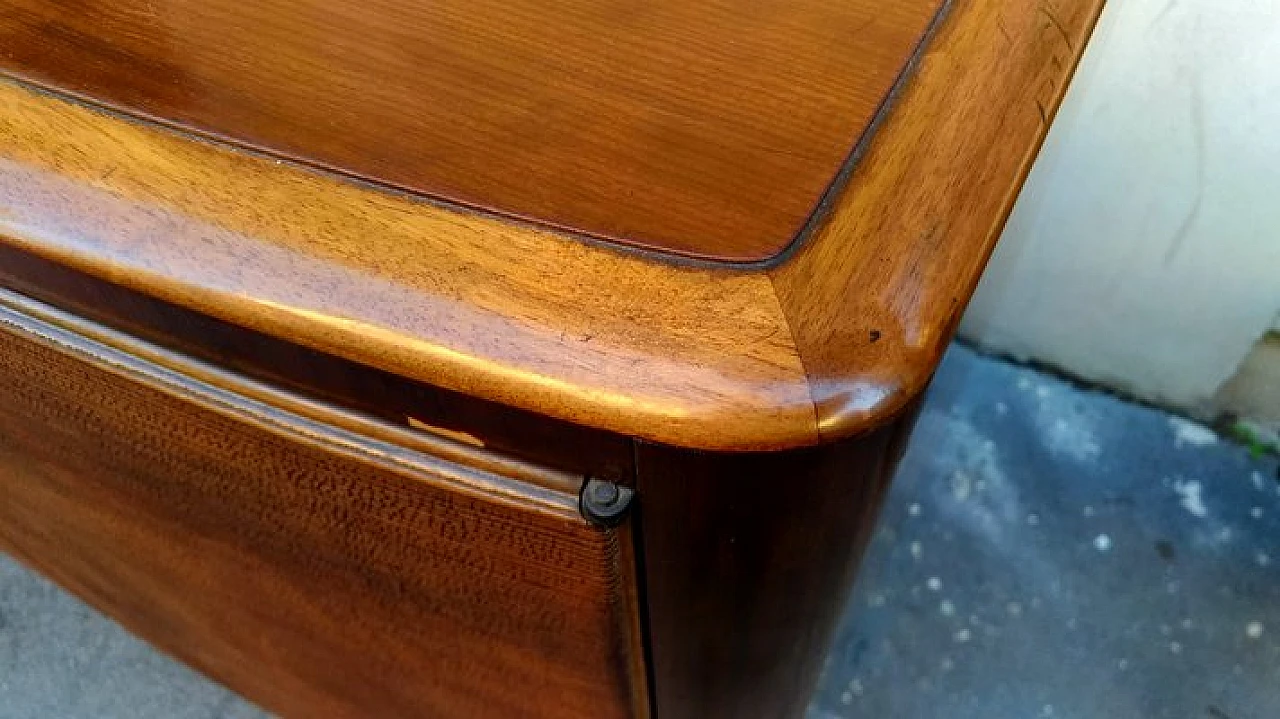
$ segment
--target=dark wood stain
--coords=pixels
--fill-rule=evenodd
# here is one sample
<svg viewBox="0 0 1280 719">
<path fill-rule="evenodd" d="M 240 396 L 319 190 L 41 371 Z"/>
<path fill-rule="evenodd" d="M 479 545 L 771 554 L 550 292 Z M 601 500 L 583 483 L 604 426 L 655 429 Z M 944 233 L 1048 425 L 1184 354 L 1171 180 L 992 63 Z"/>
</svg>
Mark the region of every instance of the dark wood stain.
<svg viewBox="0 0 1280 719">
<path fill-rule="evenodd" d="M 719 455 L 641 444 L 637 462 L 655 713 L 664 719 L 802 717 L 858 564 L 873 529 L 882 499 L 915 417 L 915 405 L 901 419 L 865 436 L 821 448 L 770 454 Z"/>
<path fill-rule="evenodd" d="M 576 515 L 574 495 L 535 494 L 513 481 L 424 456 L 414 470 L 384 460 L 386 452 L 232 397 L 15 311 L 6 305 L 0 318 L 0 545 L 138 633 L 275 712 L 288 716 L 627 717 L 643 700 L 643 684 L 632 668 L 635 611 L 627 595 L 634 589 L 627 527 L 601 532 Z"/>
</svg>

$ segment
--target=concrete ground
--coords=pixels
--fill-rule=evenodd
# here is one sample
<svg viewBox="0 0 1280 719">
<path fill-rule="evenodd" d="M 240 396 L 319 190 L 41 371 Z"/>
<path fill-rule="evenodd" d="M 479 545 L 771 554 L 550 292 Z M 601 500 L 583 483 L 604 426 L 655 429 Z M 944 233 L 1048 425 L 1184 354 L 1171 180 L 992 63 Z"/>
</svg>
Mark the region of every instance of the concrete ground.
<svg viewBox="0 0 1280 719">
<path fill-rule="evenodd" d="M 890 497 L 810 711 L 810 719 L 1016 719 L 1038 717 L 1097 719 L 1264 719 L 1280 716 L 1280 493 L 1274 460 L 1256 458 L 1195 425 L 956 347 L 944 362 Z M 71 719 L 261 717 L 251 705 L 155 652 L 79 602 L 8 560 L 0 559 L 0 719 L 63 717 Z"/>
<path fill-rule="evenodd" d="M 1049 717 L 1080 719 L 1268 719 L 1280 716 L 1280 492 L 1274 460 L 1251 458 L 1245 449 L 1221 441 L 1200 426 L 955 347 L 943 364 L 900 470 L 810 711 L 811 719 L 838 717 L 913 719 L 991 719 Z"/>
</svg>

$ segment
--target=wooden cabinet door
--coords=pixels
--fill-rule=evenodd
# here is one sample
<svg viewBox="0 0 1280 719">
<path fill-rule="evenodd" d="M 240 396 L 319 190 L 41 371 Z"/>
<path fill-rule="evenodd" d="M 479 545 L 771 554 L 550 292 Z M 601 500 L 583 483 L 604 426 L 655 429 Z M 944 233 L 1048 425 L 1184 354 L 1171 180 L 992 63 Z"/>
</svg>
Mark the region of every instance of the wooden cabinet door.
<svg viewBox="0 0 1280 719">
<path fill-rule="evenodd" d="M 308 401 L 175 355 L 9 292 L 0 290 L 0 546 L 151 641 L 276 713 L 292 716 L 616 717 L 644 713 L 643 678 L 636 639 L 630 528 L 596 529 L 580 518 L 573 483 L 551 473 Z"/>
</svg>

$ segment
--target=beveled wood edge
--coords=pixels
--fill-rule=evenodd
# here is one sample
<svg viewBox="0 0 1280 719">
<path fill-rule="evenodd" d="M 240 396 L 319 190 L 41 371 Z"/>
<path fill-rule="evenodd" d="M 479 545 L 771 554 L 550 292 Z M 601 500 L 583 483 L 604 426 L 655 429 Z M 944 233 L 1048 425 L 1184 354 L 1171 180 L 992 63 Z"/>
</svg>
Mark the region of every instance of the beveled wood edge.
<svg viewBox="0 0 1280 719">
<path fill-rule="evenodd" d="M 953 0 L 907 83 L 811 237 L 778 267 L 742 269 L 680 265 L 532 227 L 390 193 L 264 157 L 199 141 L 5 80 L 0 91 L 0 241 L 91 275 L 221 319 L 413 379 L 593 427 L 670 445 L 717 451 L 773 450 L 812 445 L 863 432 L 892 418 L 926 385 L 982 270 L 1100 9 L 1101 0 L 1058 0 L 1065 7 Z M 883 211 L 901 219 L 909 200 L 925 203 L 936 229 L 917 234 L 912 222 L 887 223 Z M 981 193 L 966 192 L 974 160 L 984 155 Z M 959 213 L 941 244 L 936 219 L 944 209 Z M 955 133 L 956 124 L 986 118 L 987 133 Z M 1010 81 L 992 82 L 991 59 Z M 950 140 L 952 153 L 925 139 Z"/>
<path fill-rule="evenodd" d="M 471 56 L 474 76 L 446 62 L 425 72 L 380 49 L 377 36 L 337 53 L 331 23 L 287 9 L 248 14 L 271 19 L 261 32 L 234 33 L 236 20 L 220 10 L 206 17 L 208 23 L 243 39 L 195 31 L 183 53 L 168 59 L 153 24 L 135 21 L 134 15 L 191 15 L 163 0 L 118 0 L 119 12 L 92 10 L 99 27 L 74 21 L 81 12 L 29 10 L 4 23 L 13 45 L 0 75 L 189 134 L 389 189 L 605 242 L 717 265 L 771 264 L 809 226 L 831 183 L 875 119 L 948 0 L 912 0 L 881 9 L 876 2 L 817 4 L 803 12 L 764 13 L 731 34 L 701 12 L 655 8 L 663 26 L 573 11 L 556 20 L 568 28 L 635 34 L 647 51 L 623 42 L 617 51 L 642 62 L 659 48 L 674 53 L 627 83 L 586 66 L 586 91 L 558 77 L 564 49 L 525 42 L 529 17 L 514 17 L 497 36 L 489 29 L 463 37 L 468 52 L 456 56 L 431 38 L 432 13 L 369 9 L 370 30 L 397 14 L 408 36 L 420 35 L 418 59 Z M 504 41 L 545 60 L 556 82 L 525 82 L 506 97 L 509 106 L 560 108 L 558 132 L 537 132 L 522 139 L 492 91 L 458 95 L 466 78 L 481 79 L 515 58 L 492 50 Z M 707 82 L 702 93 L 675 92 L 675 103 L 649 96 L 672 80 L 673 59 L 693 60 L 701 82 L 714 65 L 731 91 Z M 761 42 L 798 64 L 782 73 L 778 62 L 763 71 L 747 57 L 706 50 Z M 562 179 L 546 167 L 557 167 L 576 179 L 559 192 L 530 186 Z M 259 60 L 230 73 L 225 54 L 238 50 Z M 834 63 L 830 43 L 836 39 L 856 56 Z M 370 95 L 359 79 L 381 85 L 367 103 L 350 103 L 351 96 Z M 614 110 L 597 117 L 582 113 L 585 103 Z M 336 76 L 350 89 L 341 93 L 324 92 Z M 821 107 L 817 122 L 796 122 Z M 501 153 L 491 143 L 517 140 Z M 467 102 L 484 111 L 478 123 Z M 317 107 L 341 110 L 329 119 Z M 464 153 L 449 149 L 460 142 L 471 147 Z M 158 87 L 149 73 L 167 76 Z M 631 203 L 648 192 L 651 202 Z M 669 118 L 654 127 L 653 115 Z"/>
<path fill-rule="evenodd" d="M 101 279 L 222 320 L 435 386 L 629 436 L 714 449 L 758 449 L 815 442 L 814 415 L 804 375 L 766 275 L 673 266 L 540 230 L 396 195 L 122 118 L 9 81 L 0 81 L 0 242 Z"/>
<path fill-rule="evenodd" d="M 567 475 L 604 479 L 630 486 L 634 484 L 633 440 L 627 437 L 452 392 L 261 333 L 111 283 L 0 243 L 0 286 L 64 312 L 228 372 L 418 433 L 458 439 L 501 456 L 520 459 L 540 467 L 554 467 Z"/>
<path fill-rule="evenodd" d="M 260 384 L 92 323 L 8 290 L 0 289 L 0 331 L 16 334 L 118 376 L 277 435 L 389 471 L 480 499 L 583 523 L 578 508 L 578 492 L 584 479 L 498 456 L 459 442 L 409 431 Z"/>
<path fill-rule="evenodd" d="M 643 593 L 643 568 L 638 549 L 641 531 L 633 513 L 622 524 L 607 531 L 607 539 L 616 558 L 614 565 L 619 570 L 615 621 L 619 624 L 627 649 L 625 655 L 626 675 L 633 678 L 630 708 L 632 719 L 652 719 L 653 691 L 647 632 L 647 608 Z"/>
<path fill-rule="evenodd" d="M 974 290 L 1065 93 L 1102 8 L 1104 0 L 1041 0 L 1037 2 L 953 0 L 918 60 L 914 75 L 870 140 L 813 236 L 785 263 L 769 271 L 805 367 L 823 440 L 831 440 L 864 431 L 903 411 L 926 387 Z"/>
</svg>

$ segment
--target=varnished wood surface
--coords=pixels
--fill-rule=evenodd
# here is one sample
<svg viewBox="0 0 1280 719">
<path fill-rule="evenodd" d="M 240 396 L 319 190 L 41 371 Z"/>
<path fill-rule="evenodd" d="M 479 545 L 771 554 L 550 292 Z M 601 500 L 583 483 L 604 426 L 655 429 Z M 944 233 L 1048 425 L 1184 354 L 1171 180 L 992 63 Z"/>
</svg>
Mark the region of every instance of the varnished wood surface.
<svg viewBox="0 0 1280 719">
<path fill-rule="evenodd" d="M 1100 12 L 1103 0 L 1055 0 L 992 2 L 969 0 L 954 3 L 922 58 L 913 79 L 867 149 L 843 192 L 833 200 L 831 214 L 792 260 L 771 271 L 776 291 L 807 372 L 821 436 L 834 438 L 866 426 L 911 401 L 926 386 L 974 290 Z"/>
<path fill-rule="evenodd" d="M 424 432 L 466 437 L 501 455 L 523 459 L 576 476 L 593 476 L 625 485 L 634 484 L 633 446 L 628 438 L 535 414 L 426 385 L 234 325 L 144 295 L 0 244 L 0 287 L 6 287 L 89 320 L 219 368 L 402 427 L 424 428 Z"/>
<path fill-rule="evenodd" d="M 493 218 L 456 212 L 112 117 L 8 83 L 0 83 L 0 241 L 167 302 L 413 380 L 577 423 L 671 445 L 718 450 L 775 449 L 816 444 L 865 431 L 891 418 L 925 385 L 967 300 L 1100 9 L 1100 0 L 1060 0 L 1054 4 L 955 0 L 825 218 L 797 253 L 769 271 L 679 266 Z"/>
<path fill-rule="evenodd" d="M 644 444 L 638 448 L 637 466 L 656 716 L 665 719 L 782 719 L 803 717 L 860 559 L 874 527 L 879 507 L 915 415 L 909 411 L 898 421 L 867 435 L 823 447 L 760 455 L 727 455 L 686 451 Z"/>
<path fill-rule="evenodd" d="M 240 380 L 161 351 L 129 352 L 112 345 L 112 333 L 6 292 L 0 296 L 0 545 L 145 637 L 259 703 L 286 716 L 590 717 L 643 715 L 646 702 L 634 665 L 636 628 L 628 528 L 600 532 L 578 518 L 575 494 L 493 473 L 502 461 L 477 470 L 414 450 L 414 440 L 356 432 L 363 421 L 329 423 L 335 414 L 265 387 L 246 394 Z M 454 456 L 478 452 L 459 445 Z"/>
<path fill-rule="evenodd" d="M 460 214 L 113 118 L 0 80 L 0 242 L 177 305 L 428 384 L 626 435 L 727 447 L 812 440 L 814 420 L 803 373 L 767 276 L 675 267 L 481 216 Z"/>
<path fill-rule="evenodd" d="M 766 260 L 787 246 L 804 224 L 912 55 L 942 0 L 794 0 L 759 2 L 476 0 L 76 0 L 5 0 L 0 3 L 0 70 L 173 124 L 460 203 L 659 250 L 736 261 Z"/>
</svg>

